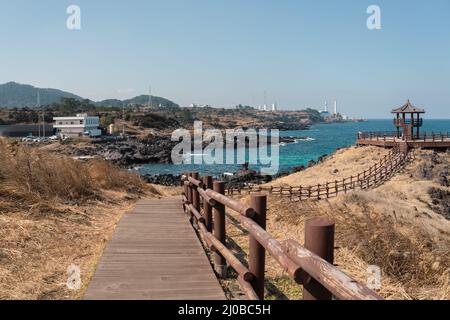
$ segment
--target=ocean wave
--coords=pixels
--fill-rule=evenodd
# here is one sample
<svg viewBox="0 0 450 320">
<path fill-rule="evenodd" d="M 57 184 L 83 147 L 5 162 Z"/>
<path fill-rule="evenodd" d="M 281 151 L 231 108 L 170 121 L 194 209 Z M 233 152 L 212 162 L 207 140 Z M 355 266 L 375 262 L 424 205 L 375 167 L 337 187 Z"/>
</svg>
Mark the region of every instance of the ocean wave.
<svg viewBox="0 0 450 320">
<path fill-rule="evenodd" d="M 307 137 L 303 139 L 295 139 L 295 142 L 294 143 L 304 142 L 315 141 L 316 139 L 311 137 Z"/>
</svg>

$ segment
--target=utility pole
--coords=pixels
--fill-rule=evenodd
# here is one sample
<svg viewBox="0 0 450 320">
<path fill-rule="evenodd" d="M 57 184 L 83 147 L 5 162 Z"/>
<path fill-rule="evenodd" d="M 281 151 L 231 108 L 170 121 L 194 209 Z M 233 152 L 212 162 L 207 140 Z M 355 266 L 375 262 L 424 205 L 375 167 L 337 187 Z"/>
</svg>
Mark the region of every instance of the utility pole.
<svg viewBox="0 0 450 320">
<path fill-rule="evenodd" d="M 46 135 L 45 120 L 45 108 L 43 108 L 43 117 L 42 115 L 43 119 L 43 136 L 45 139 Z"/>
<path fill-rule="evenodd" d="M 37 96 L 37 109 L 38 125 L 38 137 L 41 138 L 40 120 L 39 110 L 40 108 L 40 93 L 38 89 Z"/>
<path fill-rule="evenodd" d="M 42 110 L 42 114 L 43 128 L 42 130 L 43 134 L 43 138 L 47 137 L 46 136 L 45 121 L 45 108 L 43 105 Z M 40 101 L 40 93 L 38 90 L 38 100 L 39 108 L 41 104 Z"/>
<path fill-rule="evenodd" d="M 125 137 L 125 107 L 124 103 L 122 107 L 123 109 L 123 134 L 122 132 L 124 139 Z"/>
</svg>

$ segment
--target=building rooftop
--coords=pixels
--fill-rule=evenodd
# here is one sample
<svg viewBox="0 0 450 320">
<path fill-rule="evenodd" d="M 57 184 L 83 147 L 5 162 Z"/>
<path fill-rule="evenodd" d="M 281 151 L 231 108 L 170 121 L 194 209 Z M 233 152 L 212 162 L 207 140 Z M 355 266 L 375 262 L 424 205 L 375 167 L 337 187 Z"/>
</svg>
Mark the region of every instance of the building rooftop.
<svg viewBox="0 0 450 320">
<path fill-rule="evenodd" d="M 416 107 L 411 104 L 410 100 L 407 100 L 406 104 L 396 109 L 392 110 L 391 114 L 392 113 L 394 114 L 399 113 L 425 113 L 425 110 L 421 108 Z"/>
</svg>

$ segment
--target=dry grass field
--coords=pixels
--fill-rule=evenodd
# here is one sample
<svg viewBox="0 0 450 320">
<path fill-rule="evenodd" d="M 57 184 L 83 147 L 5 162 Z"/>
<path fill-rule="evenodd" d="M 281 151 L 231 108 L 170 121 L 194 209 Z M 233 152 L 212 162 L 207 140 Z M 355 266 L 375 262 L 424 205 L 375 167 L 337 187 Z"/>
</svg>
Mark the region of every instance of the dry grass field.
<svg viewBox="0 0 450 320">
<path fill-rule="evenodd" d="M 119 169 L 104 161 L 79 162 L 67 157 L 57 156 L 35 149 L 29 148 L 1 139 L 0 144 L 0 299 L 80 299 L 106 243 L 111 236 L 118 221 L 126 211 L 130 210 L 140 197 L 161 197 L 172 194 L 173 190 L 144 184 L 137 175 Z M 68 277 L 67 269 L 72 264 L 79 266 L 81 270 L 82 290 L 70 291 L 66 285 Z"/>
</svg>

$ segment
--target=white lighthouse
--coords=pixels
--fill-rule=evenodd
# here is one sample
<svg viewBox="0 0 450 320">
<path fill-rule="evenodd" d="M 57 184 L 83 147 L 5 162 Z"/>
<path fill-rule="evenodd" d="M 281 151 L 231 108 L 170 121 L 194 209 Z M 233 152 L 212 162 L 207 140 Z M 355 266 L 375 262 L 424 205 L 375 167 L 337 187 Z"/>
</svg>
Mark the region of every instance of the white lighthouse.
<svg viewBox="0 0 450 320">
<path fill-rule="evenodd" d="M 338 112 L 337 99 L 336 101 L 335 99 L 334 104 L 334 114 L 335 116 L 339 113 Z"/>
</svg>

